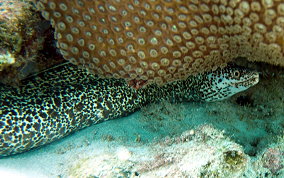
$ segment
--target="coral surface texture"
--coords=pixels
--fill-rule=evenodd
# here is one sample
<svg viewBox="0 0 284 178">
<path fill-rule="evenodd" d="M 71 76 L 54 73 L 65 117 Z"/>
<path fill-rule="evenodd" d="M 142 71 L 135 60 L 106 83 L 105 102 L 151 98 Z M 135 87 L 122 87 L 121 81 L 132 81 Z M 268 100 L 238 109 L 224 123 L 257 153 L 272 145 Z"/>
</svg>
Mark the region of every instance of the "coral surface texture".
<svg viewBox="0 0 284 178">
<path fill-rule="evenodd" d="M 190 75 L 214 69 L 220 66 L 224 66 L 229 61 L 236 57 L 246 57 L 251 61 L 261 61 L 271 64 L 284 66 L 283 50 L 284 18 L 284 3 L 278 0 L 241 1 L 237 0 L 216 0 L 212 1 L 206 0 L 199 1 L 195 0 L 165 0 L 147 1 L 135 0 L 131 1 L 125 0 L 92 1 L 82 0 L 40 0 L 37 4 L 42 13 L 43 17 L 49 20 L 55 29 L 59 47 L 64 57 L 73 63 L 87 68 L 91 71 L 102 76 L 109 77 L 123 78 L 135 84 L 156 83 L 160 84 L 171 81 L 184 78 Z"/>
</svg>

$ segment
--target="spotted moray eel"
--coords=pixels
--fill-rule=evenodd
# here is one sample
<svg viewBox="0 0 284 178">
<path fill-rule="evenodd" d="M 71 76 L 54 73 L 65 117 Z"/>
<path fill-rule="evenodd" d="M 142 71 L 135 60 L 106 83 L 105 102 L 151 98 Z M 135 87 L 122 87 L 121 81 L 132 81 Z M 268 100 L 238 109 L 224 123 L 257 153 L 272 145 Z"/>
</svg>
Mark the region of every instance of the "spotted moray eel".
<svg viewBox="0 0 284 178">
<path fill-rule="evenodd" d="M 185 80 L 173 82 L 163 86 L 150 85 L 145 88 L 136 90 L 128 86 L 123 80 L 115 79 L 102 79 L 92 75 L 86 71 L 70 64 L 65 64 L 53 68 L 24 80 L 21 86 L 16 88 L 0 85 L 0 157 L 7 156 L 27 151 L 34 148 L 44 145 L 64 137 L 71 133 L 91 125 L 130 114 L 149 103 L 158 102 L 162 100 L 179 101 L 214 101 L 224 99 L 248 88 L 258 83 L 259 77 L 257 72 L 238 67 L 228 67 L 211 72 L 190 77 Z"/>
</svg>

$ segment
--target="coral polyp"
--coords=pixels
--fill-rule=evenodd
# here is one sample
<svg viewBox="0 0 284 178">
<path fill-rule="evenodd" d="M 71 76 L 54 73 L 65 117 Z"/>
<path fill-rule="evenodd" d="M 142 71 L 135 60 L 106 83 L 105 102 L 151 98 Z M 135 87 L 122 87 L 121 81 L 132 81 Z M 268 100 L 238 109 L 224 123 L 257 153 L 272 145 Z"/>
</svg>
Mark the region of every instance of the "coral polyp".
<svg viewBox="0 0 284 178">
<path fill-rule="evenodd" d="M 190 75 L 212 70 L 225 65 L 237 57 L 245 57 L 252 61 L 260 61 L 276 65 L 284 66 L 283 48 L 284 22 L 284 2 L 273 0 L 243 1 L 235 0 L 227 1 L 223 0 L 219 1 L 171 0 L 142 1 L 138 0 L 131 1 L 125 0 L 94 1 L 82 0 L 39 0 L 38 7 L 42 13 L 43 17 L 50 21 L 56 32 L 55 36 L 58 41 L 58 45 L 64 58 L 77 65 L 85 67 L 90 71 L 104 77 L 122 78 L 128 81 L 147 81 L 147 84 L 154 83 L 162 84 L 176 80 L 184 79 Z"/>
</svg>

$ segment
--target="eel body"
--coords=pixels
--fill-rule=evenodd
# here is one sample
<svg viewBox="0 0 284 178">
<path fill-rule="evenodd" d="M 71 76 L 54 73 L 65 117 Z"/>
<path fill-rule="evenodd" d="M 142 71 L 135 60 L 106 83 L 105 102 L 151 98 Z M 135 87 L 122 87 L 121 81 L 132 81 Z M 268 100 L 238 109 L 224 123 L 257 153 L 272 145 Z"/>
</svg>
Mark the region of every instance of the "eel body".
<svg viewBox="0 0 284 178">
<path fill-rule="evenodd" d="M 0 85 L 0 157 L 21 153 L 46 144 L 64 137 L 71 133 L 96 123 L 124 116 L 134 112 L 149 103 L 158 102 L 162 100 L 179 101 L 212 101 L 221 100 L 246 89 L 258 83 L 259 76 L 257 72 L 237 67 L 229 67 L 212 72 L 190 77 L 186 80 L 173 82 L 163 86 L 151 85 L 138 90 L 129 87 L 125 81 L 120 79 L 106 79 L 98 78 L 84 70 L 70 64 L 64 64 L 25 79 L 20 87 L 14 88 L 8 86 Z"/>
</svg>

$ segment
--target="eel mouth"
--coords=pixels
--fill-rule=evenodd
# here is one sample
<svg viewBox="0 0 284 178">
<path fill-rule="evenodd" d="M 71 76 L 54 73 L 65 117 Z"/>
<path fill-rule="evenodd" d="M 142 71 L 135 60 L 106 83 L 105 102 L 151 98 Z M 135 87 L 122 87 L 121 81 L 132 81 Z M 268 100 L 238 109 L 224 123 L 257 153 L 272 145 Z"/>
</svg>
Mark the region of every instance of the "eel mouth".
<svg viewBox="0 0 284 178">
<path fill-rule="evenodd" d="M 237 87 L 241 86 L 246 87 L 250 87 L 256 85 L 259 81 L 259 73 L 255 72 L 254 71 L 253 73 L 248 75 L 252 75 L 248 78 L 245 78 L 244 80 L 232 83 L 231 86 Z"/>
</svg>

